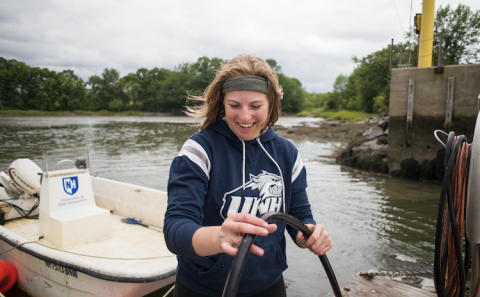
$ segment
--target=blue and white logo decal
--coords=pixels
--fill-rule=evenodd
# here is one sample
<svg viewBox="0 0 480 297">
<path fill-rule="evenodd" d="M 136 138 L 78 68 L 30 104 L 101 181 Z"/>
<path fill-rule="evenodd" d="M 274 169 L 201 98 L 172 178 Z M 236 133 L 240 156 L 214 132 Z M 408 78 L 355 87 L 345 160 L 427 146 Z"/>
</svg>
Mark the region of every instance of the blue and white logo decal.
<svg viewBox="0 0 480 297">
<path fill-rule="evenodd" d="M 230 213 L 249 213 L 255 216 L 270 211 L 280 211 L 283 203 L 282 195 L 283 187 L 280 176 L 264 171 L 262 173 L 256 176 L 250 174 L 250 181 L 245 184 L 245 189 L 241 186 L 225 194 L 223 198 L 223 204 L 219 214 L 225 219 Z"/>
<path fill-rule="evenodd" d="M 78 177 L 76 176 L 73 177 L 63 178 L 63 188 L 66 193 L 70 195 L 72 195 L 76 193 L 78 189 Z"/>
</svg>

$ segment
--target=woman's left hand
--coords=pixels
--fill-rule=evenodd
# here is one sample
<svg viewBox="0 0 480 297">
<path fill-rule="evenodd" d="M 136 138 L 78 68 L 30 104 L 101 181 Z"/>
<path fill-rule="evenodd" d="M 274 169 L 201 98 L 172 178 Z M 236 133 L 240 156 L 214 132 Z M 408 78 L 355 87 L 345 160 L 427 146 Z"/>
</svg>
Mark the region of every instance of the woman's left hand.
<svg viewBox="0 0 480 297">
<path fill-rule="evenodd" d="M 302 232 L 298 232 L 296 240 L 299 247 L 303 248 L 307 248 L 316 255 L 324 255 L 327 251 L 331 249 L 332 245 L 331 239 L 328 233 L 325 229 L 323 225 L 318 225 L 306 224 L 307 227 L 312 231 L 312 235 L 307 240 L 305 236 Z"/>
</svg>

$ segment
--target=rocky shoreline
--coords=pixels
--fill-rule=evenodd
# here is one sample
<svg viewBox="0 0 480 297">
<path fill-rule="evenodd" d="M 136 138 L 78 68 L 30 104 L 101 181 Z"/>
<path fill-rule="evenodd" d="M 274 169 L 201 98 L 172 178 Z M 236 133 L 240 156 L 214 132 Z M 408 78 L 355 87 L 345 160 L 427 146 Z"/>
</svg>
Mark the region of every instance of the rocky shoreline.
<svg viewBox="0 0 480 297">
<path fill-rule="evenodd" d="M 340 144 L 339 150 L 334 152 L 332 156 L 338 164 L 349 167 L 375 173 L 388 174 L 388 163 L 387 159 L 388 139 L 388 117 L 376 117 L 357 122 L 341 121 L 322 121 L 315 124 L 306 124 L 285 129 L 277 129 L 276 131 L 282 136 L 292 139 L 309 139 L 321 142 L 334 142 Z"/>
</svg>

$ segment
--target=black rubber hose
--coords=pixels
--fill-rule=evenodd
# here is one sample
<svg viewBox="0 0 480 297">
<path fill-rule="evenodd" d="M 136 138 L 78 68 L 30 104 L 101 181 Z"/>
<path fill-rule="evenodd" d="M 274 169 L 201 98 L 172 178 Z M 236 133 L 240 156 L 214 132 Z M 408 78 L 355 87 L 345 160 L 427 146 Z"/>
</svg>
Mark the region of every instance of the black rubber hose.
<svg viewBox="0 0 480 297">
<path fill-rule="evenodd" d="M 234 297 L 236 294 L 244 267 L 251 247 L 257 235 L 246 234 L 243 239 L 238 249 L 237 254 L 234 259 L 225 285 L 222 297 Z M 292 216 L 284 213 L 276 212 L 268 212 L 259 217 L 269 223 L 275 221 L 279 221 L 287 224 L 295 228 L 303 233 L 308 238 L 312 233 L 304 223 Z M 341 297 L 342 295 L 336 279 L 335 275 L 326 255 L 321 255 L 319 258 L 325 270 L 333 290 L 335 297 Z"/>
</svg>

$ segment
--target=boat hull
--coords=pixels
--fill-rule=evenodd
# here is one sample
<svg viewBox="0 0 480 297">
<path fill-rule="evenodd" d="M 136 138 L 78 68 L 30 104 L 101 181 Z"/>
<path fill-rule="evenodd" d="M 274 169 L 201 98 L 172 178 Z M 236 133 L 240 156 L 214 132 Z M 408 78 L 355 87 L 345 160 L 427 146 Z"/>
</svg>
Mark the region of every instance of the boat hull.
<svg viewBox="0 0 480 297">
<path fill-rule="evenodd" d="M 175 281 L 175 273 L 169 276 L 165 274 L 164 278 L 146 283 L 142 283 L 140 279 L 134 280 L 137 282 L 126 282 L 127 280 L 119 278 L 116 282 L 114 277 L 109 277 L 113 280 L 107 280 L 92 276 L 74 269 L 68 268 L 68 264 L 59 262 L 53 259 L 49 262 L 47 258 L 41 259 L 24 251 L 15 249 L 0 256 L 1 259 L 6 260 L 14 265 L 17 271 L 17 285 L 31 297 L 58 296 L 80 297 L 89 296 L 143 296 L 169 285 Z M 6 251 L 14 247 L 6 242 L 0 236 L 0 251 Z"/>
</svg>

